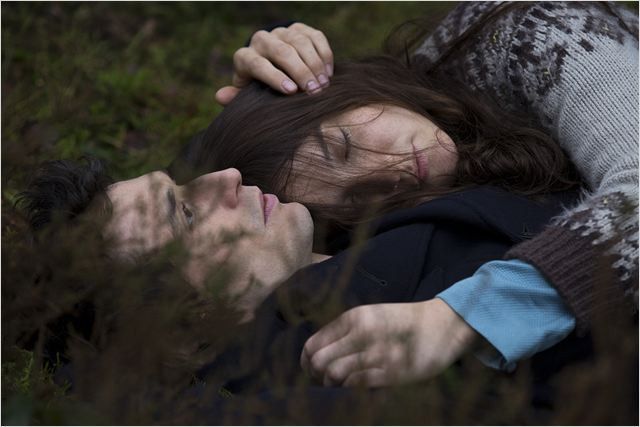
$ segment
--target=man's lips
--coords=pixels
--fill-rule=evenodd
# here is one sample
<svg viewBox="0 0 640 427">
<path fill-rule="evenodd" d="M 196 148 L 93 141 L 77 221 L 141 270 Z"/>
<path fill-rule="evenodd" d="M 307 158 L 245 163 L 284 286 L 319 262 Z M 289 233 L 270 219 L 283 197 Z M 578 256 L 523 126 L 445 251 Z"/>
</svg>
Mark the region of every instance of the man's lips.
<svg viewBox="0 0 640 427">
<path fill-rule="evenodd" d="M 412 144 L 413 148 L 413 152 L 416 160 L 416 169 L 419 180 L 424 182 L 426 180 L 428 173 L 427 163 L 427 159 L 423 152 L 416 150 L 415 146 Z"/>
<path fill-rule="evenodd" d="M 270 194 L 263 194 L 263 202 L 264 218 L 265 224 L 266 224 L 270 215 L 272 211 L 279 202 L 279 200 L 276 195 Z"/>
</svg>

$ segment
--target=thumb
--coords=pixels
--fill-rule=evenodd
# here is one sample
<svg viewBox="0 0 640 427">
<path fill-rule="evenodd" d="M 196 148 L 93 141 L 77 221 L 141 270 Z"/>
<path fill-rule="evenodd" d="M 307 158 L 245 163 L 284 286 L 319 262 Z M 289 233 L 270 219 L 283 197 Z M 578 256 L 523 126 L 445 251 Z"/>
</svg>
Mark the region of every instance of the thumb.
<svg viewBox="0 0 640 427">
<path fill-rule="evenodd" d="M 215 95 L 215 99 L 220 105 L 225 106 L 231 102 L 239 92 L 240 88 L 233 86 L 225 86 L 218 90 Z"/>
</svg>

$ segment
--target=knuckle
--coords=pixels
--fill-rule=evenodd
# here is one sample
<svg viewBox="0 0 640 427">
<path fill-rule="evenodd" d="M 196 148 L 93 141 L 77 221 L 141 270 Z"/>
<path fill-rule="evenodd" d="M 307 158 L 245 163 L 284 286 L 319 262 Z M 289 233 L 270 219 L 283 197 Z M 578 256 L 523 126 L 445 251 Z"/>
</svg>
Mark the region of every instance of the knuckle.
<svg viewBox="0 0 640 427">
<path fill-rule="evenodd" d="M 343 315 L 345 320 L 351 324 L 356 323 L 360 315 L 361 307 L 358 307 L 351 309 L 344 313 Z"/>
<path fill-rule="evenodd" d="M 290 56 L 294 53 L 294 48 L 289 45 L 285 43 L 280 43 L 275 46 L 274 45 L 273 54 L 275 57 L 284 59 L 289 57 Z"/>
<path fill-rule="evenodd" d="M 325 376 L 334 383 L 340 382 L 342 379 L 341 371 L 339 367 L 332 365 L 326 371 Z"/>
<path fill-rule="evenodd" d="M 302 34 L 296 34 L 291 37 L 290 38 L 290 42 L 293 44 L 305 46 L 310 46 L 311 44 L 310 40 L 304 35 Z"/>
<path fill-rule="evenodd" d="M 314 351 L 315 345 L 314 347 L 315 340 L 313 336 L 307 340 L 303 348 L 302 354 L 306 356 L 308 358 L 312 357 L 315 352 Z"/>
<path fill-rule="evenodd" d="M 345 385 L 350 386 L 355 386 L 364 384 L 364 376 L 362 373 L 358 372 L 350 375 L 349 376 L 345 382 Z"/>
<path fill-rule="evenodd" d="M 311 32 L 312 37 L 323 40 L 325 39 L 325 36 L 323 32 L 315 29 L 312 29 Z"/>
<path fill-rule="evenodd" d="M 253 71 L 255 71 L 259 69 L 263 66 L 265 60 L 263 57 L 257 56 L 250 59 L 247 64 L 247 68 Z"/>
<path fill-rule="evenodd" d="M 378 365 L 384 362 L 385 354 L 380 352 L 374 349 L 365 352 L 359 359 L 359 364 L 362 369 L 368 366 Z"/>
<path fill-rule="evenodd" d="M 233 57 L 233 61 L 235 62 L 243 60 L 248 55 L 250 48 L 244 47 L 243 47 L 234 52 Z"/>
<path fill-rule="evenodd" d="M 367 306 L 362 306 L 362 309 L 359 314 L 359 319 L 362 324 L 367 327 L 373 323 L 374 323 L 377 318 L 371 309 Z"/>
<path fill-rule="evenodd" d="M 264 30 L 260 30 L 253 34 L 250 41 L 250 45 L 258 44 L 262 43 L 268 38 L 269 34 L 268 32 Z"/>
<path fill-rule="evenodd" d="M 316 355 L 314 355 L 311 359 L 310 363 L 311 367 L 314 372 L 322 372 L 324 369 L 324 364 L 322 359 Z"/>
<path fill-rule="evenodd" d="M 334 61 L 334 57 L 332 52 L 329 48 L 328 50 L 323 51 L 323 55 L 324 55 L 326 61 L 332 62 Z"/>
<path fill-rule="evenodd" d="M 306 27 L 307 26 L 301 23 L 297 22 L 292 24 L 288 27 L 290 30 L 297 31 L 303 31 Z"/>
</svg>

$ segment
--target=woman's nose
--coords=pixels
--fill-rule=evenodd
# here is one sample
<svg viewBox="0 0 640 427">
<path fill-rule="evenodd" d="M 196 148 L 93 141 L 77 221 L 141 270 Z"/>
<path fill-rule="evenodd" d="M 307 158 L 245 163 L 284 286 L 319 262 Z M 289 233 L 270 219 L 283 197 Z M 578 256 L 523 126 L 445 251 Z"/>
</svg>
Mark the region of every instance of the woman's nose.
<svg viewBox="0 0 640 427">
<path fill-rule="evenodd" d="M 202 175 L 188 184 L 189 190 L 193 203 L 199 203 L 208 202 L 214 206 L 223 205 L 230 208 L 235 208 L 238 204 L 238 194 L 242 181 L 241 173 L 236 169 L 231 168 L 225 170 Z"/>
</svg>

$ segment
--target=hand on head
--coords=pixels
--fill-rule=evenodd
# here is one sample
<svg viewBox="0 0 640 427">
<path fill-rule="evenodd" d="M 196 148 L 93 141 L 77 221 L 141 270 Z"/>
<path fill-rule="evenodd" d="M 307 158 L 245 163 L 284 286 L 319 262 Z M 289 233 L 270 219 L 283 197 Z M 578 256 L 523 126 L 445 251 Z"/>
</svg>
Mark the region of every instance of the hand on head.
<svg viewBox="0 0 640 427">
<path fill-rule="evenodd" d="M 249 46 L 241 48 L 235 52 L 233 59 L 234 65 L 234 72 L 231 86 L 226 86 L 218 90 L 216 94 L 216 101 L 223 105 L 227 105 L 237 94 L 241 88 L 247 85 L 254 79 L 262 81 L 274 89 L 285 94 L 291 94 L 301 91 L 312 94 L 320 91 L 329 84 L 329 79 L 333 74 L 333 54 L 326 38 L 323 33 L 302 23 L 295 23 L 286 28 L 280 27 L 269 32 L 265 31 L 258 31 L 253 35 Z"/>
<path fill-rule="evenodd" d="M 347 386 L 363 385 L 371 387 L 386 386 L 399 383 L 420 381 L 437 375 L 454 362 L 477 341 L 478 334 L 442 300 L 436 299 L 415 303 L 380 304 L 359 306 L 344 313 L 306 341 L 301 357 L 301 365 L 306 372 L 326 386 L 342 385 Z"/>
</svg>

